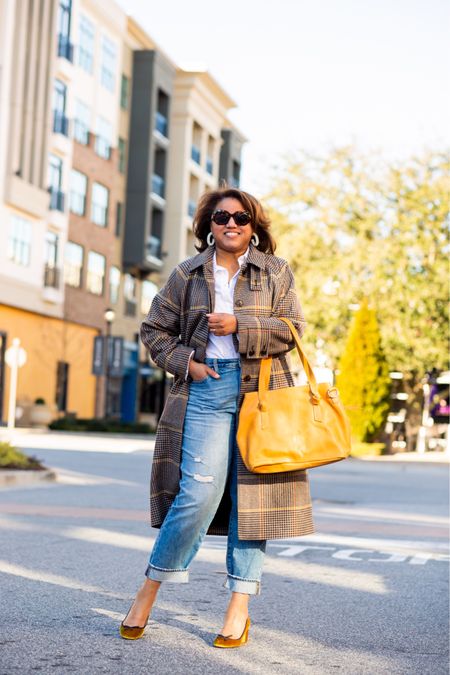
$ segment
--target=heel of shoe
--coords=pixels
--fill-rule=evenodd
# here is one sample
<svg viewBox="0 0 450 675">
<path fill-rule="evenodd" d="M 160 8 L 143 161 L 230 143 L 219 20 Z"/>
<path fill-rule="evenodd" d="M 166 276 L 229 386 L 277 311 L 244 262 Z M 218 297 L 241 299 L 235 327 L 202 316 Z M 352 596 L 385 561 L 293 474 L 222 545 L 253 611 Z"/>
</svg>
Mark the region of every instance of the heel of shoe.
<svg viewBox="0 0 450 675">
<path fill-rule="evenodd" d="M 238 638 L 233 638 L 219 634 L 216 637 L 213 643 L 213 647 L 226 648 L 234 648 L 239 647 L 247 643 L 249 634 L 250 623 L 250 617 L 247 617 L 246 623 L 242 635 Z"/>
</svg>

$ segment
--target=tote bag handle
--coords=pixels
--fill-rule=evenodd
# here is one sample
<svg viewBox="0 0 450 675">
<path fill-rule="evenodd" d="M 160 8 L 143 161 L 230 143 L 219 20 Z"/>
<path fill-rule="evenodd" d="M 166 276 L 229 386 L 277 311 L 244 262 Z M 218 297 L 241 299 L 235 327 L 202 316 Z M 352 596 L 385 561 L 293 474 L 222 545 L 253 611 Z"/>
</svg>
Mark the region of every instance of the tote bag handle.
<svg viewBox="0 0 450 675">
<path fill-rule="evenodd" d="M 312 398 L 314 403 L 318 404 L 320 400 L 316 379 L 312 368 L 303 349 L 299 336 L 293 324 L 290 319 L 277 317 L 282 321 L 285 322 L 288 326 L 294 339 L 298 353 L 302 363 L 308 382 Z M 264 392 L 268 391 L 271 371 L 272 357 L 270 356 L 261 360 L 258 387 L 258 391 L 260 403 L 264 402 Z"/>
</svg>

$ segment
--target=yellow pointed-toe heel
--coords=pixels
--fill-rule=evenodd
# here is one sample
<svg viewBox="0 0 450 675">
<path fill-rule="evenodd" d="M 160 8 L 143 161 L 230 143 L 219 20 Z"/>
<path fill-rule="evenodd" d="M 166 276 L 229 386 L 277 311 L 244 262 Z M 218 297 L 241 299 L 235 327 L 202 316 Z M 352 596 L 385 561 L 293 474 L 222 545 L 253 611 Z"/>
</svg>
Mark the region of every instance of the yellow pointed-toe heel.
<svg viewBox="0 0 450 675">
<path fill-rule="evenodd" d="M 249 630 L 250 624 L 250 617 L 247 617 L 246 623 L 243 632 L 239 638 L 232 638 L 229 636 L 225 636 L 221 634 L 217 635 L 213 643 L 213 647 L 226 648 L 234 648 L 239 647 L 247 643 L 248 639 Z"/>
<path fill-rule="evenodd" d="M 120 624 L 119 630 L 121 637 L 125 639 L 134 640 L 138 639 L 143 636 L 146 627 L 148 623 L 149 615 L 148 615 L 144 625 L 142 626 L 128 626 L 124 623 L 127 617 L 132 605 L 131 605 L 124 620 Z"/>
</svg>

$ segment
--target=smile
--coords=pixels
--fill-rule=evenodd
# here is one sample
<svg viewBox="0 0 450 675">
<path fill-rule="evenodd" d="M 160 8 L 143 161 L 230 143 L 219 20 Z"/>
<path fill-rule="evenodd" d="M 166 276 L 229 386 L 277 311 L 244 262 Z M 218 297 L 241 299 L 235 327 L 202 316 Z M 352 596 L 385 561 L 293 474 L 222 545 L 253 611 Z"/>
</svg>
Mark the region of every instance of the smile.
<svg viewBox="0 0 450 675">
<path fill-rule="evenodd" d="M 235 237 L 240 235 L 240 233 L 238 232 L 224 232 L 225 236 L 230 237 Z"/>
</svg>

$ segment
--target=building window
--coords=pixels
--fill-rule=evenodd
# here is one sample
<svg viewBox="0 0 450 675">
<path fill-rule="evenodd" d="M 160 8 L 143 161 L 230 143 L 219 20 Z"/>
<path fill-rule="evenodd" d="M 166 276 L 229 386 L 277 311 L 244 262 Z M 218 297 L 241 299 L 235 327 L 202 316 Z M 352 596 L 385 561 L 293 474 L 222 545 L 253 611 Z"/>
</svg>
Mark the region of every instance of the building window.
<svg viewBox="0 0 450 675">
<path fill-rule="evenodd" d="M 8 251 L 7 255 L 8 259 L 18 265 L 29 266 L 30 262 L 31 246 L 32 231 L 30 222 L 21 217 L 12 215 L 10 233 L 8 241 Z"/>
<path fill-rule="evenodd" d="M 90 110 L 88 106 L 79 100 L 77 100 L 75 107 L 74 132 L 74 139 L 81 144 L 85 145 L 89 145 L 90 116 Z"/>
<path fill-rule="evenodd" d="M 200 150 L 202 142 L 202 128 L 198 123 L 194 121 L 193 126 L 192 136 L 191 155 L 191 159 L 197 164 L 201 165 L 201 150 Z"/>
<path fill-rule="evenodd" d="M 129 86 L 130 80 L 126 75 L 122 74 L 121 81 L 121 90 L 120 105 L 123 110 L 127 110 L 129 106 Z"/>
<path fill-rule="evenodd" d="M 125 174 L 126 172 L 126 142 L 123 138 L 119 138 L 118 143 L 118 153 L 119 155 L 118 166 L 120 173 Z"/>
<path fill-rule="evenodd" d="M 96 295 L 103 295 L 104 291 L 106 260 L 104 256 L 95 252 L 90 251 L 88 255 L 87 276 L 86 287 L 88 291 Z"/>
<path fill-rule="evenodd" d="M 239 188 L 240 178 L 240 163 L 235 160 L 233 160 L 232 165 L 232 174 L 231 187 Z"/>
<path fill-rule="evenodd" d="M 101 184 L 94 182 L 92 186 L 91 216 L 91 220 L 98 225 L 104 227 L 107 225 L 109 198 L 109 190 Z"/>
<path fill-rule="evenodd" d="M 96 154 L 105 159 L 109 159 L 111 155 L 112 127 L 110 123 L 102 117 L 98 117 L 97 120 L 96 133 L 95 150 Z"/>
<path fill-rule="evenodd" d="M 141 313 L 145 315 L 148 313 L 151 304 L 153 299 L 158 291 L 156 284 L 145 279 L 142 283 L 141 306 Z"/>
<path fill-rule="evenodd" d="M 119 202 L 118 202 L 116 206 L 116 222 L 115 235 L 116 237 L 120 237 L 122 232 L 123 218 L 123 203 Z"/>
<path fill-rule="evenodd" d="M 117 304 L 119 296 L 120 280 L 120 272 L 119 268 L 114 266 L 110 267 L 109 280 L 109 298 L 111 304 Z"/>
<path fill-rule="evenodd" d="M 67 407 L 68 380 L 69 376 L 69 363 L 61 361 L 57 361 L 57 365 L 55 399 L 56 406 L 59 411 L 66 411 Z"/>
<path fill-rule="evenodd" d="M 44 280 L 44 286 L 46 287 L 59 288 L 59 269 L 57 266 L 58 255 L 59 237 L 54 233 L 50 231 L 46 233 L 45 246 L 45 257 Z"/>
<path fill-rule="evenodd" d="M 54 133 L 59 133 L 68 136 L 68 119 L 66 116 L 66 99 L 67 87 L 61 80 L 56 79 L 54 83 L 53 96 L 53 129 Z"/>
<path fill-rule="evenodd" d="M 83 259 L 83 247 L 72 242 L 68 241 L 66 245 L 65 252 L 64 277 L 64 281 L 67 285 L 78 288 L 81 287 L 82 281 Z"/>
<path fill-rule="evenodd" d="M 168 137 L 168 126 L 169 104 L 169 98 L 166 93 L 161 90 L 158 90 L 157 101 L 157 109 L 155 117 L 155 128 L 159 133 L 165 137 Z"/>
<path fill-rule="evenodd" d="M 125 312 L 124 312 L 126 316 L 136 316 L 136 279 L 129 274 L 125 274 L 124 279 L 124 290 L 125 308 Z"/>
<path fill-rule="evenodd" d="M 62 171 L 63 163 L 61 158 L 50 153 L 49 159 L 48 178 L 50 197 L 50 203 L 49 208 L 53 210 L 64 212 L 64 195 L 61 190 L 62 178 Z"/>
<path fill-rule="evenodd" d="M 94 49 L 95 33 L 94 25 L 86 16 L 82 15 L 80 16 L 79 30 L 78 59 L 78 65 L 89 74 L 92 74 L 93 70 Z"/>
<path fill-rule="evenodd" d="M 70 210 L 75 214 L 81 216 L 85 216 L 86 206 L 87 180 L 87 176 L 76 170 L 71 170 L 70 191 Z"/>
<path fill-rule="evenodd" d="M 59 0 L 58 20 L 58 56 L 65 58 L 71 62 L 73 61 L 73 46 L 70 41 L 71 15 L 71 0 Z"/>
<path fill-rule="evenodd" d="M 116 52 L 117 54 L 116 46 L 109 38 L 104 35 L 102 39 L 101 74 L 100 79 L 103 86 L 111 92 L 114 92 L 116 63 Z"/>
</svg>

